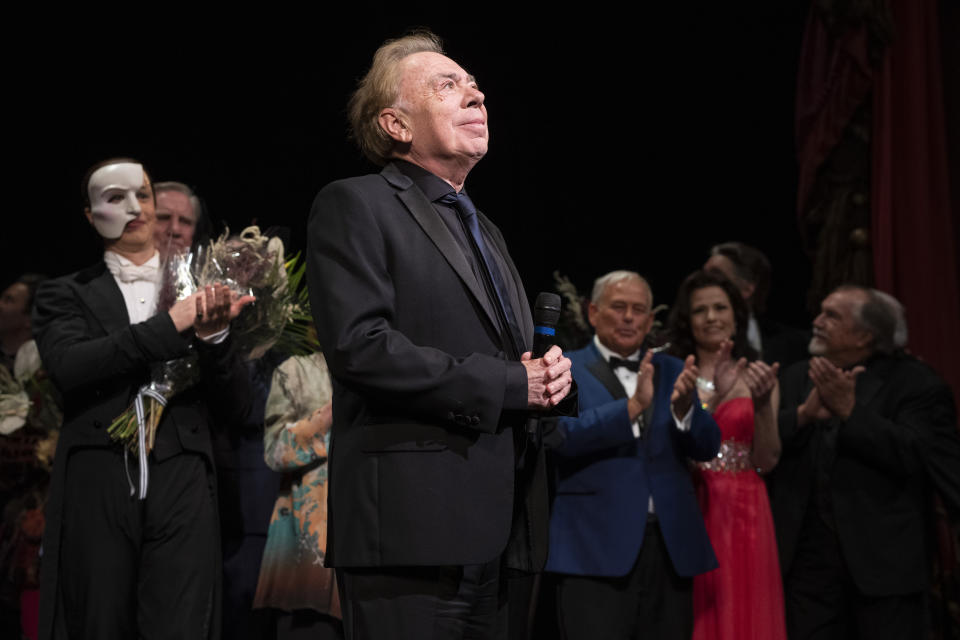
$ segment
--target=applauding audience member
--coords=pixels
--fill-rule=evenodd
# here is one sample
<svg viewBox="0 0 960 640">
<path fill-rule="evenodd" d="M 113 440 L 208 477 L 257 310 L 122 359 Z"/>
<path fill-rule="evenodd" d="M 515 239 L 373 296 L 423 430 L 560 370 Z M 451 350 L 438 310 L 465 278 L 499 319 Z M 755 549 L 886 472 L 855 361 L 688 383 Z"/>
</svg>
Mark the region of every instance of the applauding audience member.
<svg viewBox="0 0 960 640">
<path fill-rule="evenodd" d="M 674 356 L 694 352 L 701 375 L 697 378 L 698 394 L 715 419 L 723 437 L 719 455 L 708 461 L 698 463 L 695 478 L 697 495 L 709 536 L 719 561 L 718 569 L 694 577 L 694 640 L 784 640 L 785 634 L 782 589 L 773 524 L 765 484 L 757 473 L 767 473 L 776 465 L 780 450 L 776 418 L 779 394 L 776 376 L 777 368 L 758 360 L 746 338 L 748 311 L 736 287 L 726 278 L 698 270 L 682 283 L 668 321 L 668 334 Z"/>
</svg>

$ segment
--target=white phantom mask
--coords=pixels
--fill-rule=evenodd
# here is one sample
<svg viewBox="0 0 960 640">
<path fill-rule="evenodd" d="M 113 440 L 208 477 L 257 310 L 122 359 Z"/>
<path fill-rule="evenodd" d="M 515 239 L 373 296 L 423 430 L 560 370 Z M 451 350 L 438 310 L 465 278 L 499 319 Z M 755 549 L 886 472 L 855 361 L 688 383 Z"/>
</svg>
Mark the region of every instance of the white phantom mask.
<svg viewBox="0 0 960 640">
<path fill-rule="evenodd" d="M 137 194 L 143 185 L 144 177 L 143 166 L 135 163 L 118 163 L 104 166 L 96 170 L 90 177 L 88 184 L 88 194 L 92 216 L 92 224 L 101 236 L 107 239 L 120 238 L 127 223 L 137 218 L 141 211 Z"/>
</svg>

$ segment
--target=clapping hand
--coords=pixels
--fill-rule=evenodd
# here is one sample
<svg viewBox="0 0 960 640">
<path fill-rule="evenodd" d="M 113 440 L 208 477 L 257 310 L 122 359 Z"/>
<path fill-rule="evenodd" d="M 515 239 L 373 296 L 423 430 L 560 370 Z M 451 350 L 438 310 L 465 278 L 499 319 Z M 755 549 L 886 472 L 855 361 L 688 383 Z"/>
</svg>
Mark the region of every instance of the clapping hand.
<svg viewBox="0 0 960 640">
<path fill-rule="evenodd" d="M 652 363 L 653 350 L 648 349 L 639 365 L 636 389 L 634 393 L 628 400 L 628 415 L 633 422 L 645 409 L 651 405 L 653 399 L 654 391 L 653 379 L 654 375 L 654 367 Z"/>
<path fill-rule="evenodd" d="M 713 404 L 718 406 L 733 390 L 737 382 L 747 365 L 746 357 L 735 361 L 731 357 L 733 345 L 731 340 L 727 339 L 720 343 L 719 358 L 715 366 L 714 379 L 715 395 L 713 399 Z"/>
<path fill-rule="evenodd" d="M 203 292 L 199 292 L 195 295 L 196 317 L 193 325 L 198 337 L 202 339 L 224 330 L 228 326 L 230 321 L 237 317 L 246 305 L 252 303 L 255 299 L 253 295 L 240 296 L 234 292 L 226 285 L 216 283 L 205 287 Z"/>
<path fill-rule="evenodd" d="M 779 363 L 775 363 L 771 366 L 759 360 L 749 363 L 743 371 L 743 378 L 747 385 L 753 398 L 755 405 L 763 405 L 770 402 L 772 392 L 777 384 L 777 374 L 779 370 Z"/>
<path fill-rule="evenodd" d="M 693 401 L 697 378 L 699 375 L 699 370 L 695 363 L 695 355 L 689 355 L 684 362 L 684 368 L 676 380 L 674 386 L 671 396 L 671 401 L 674 413 L 679 418 L 683 418 L 690 409 Z"/>
<path fill-rule="evenodd" d="M 254 295 L 239 296 L 226 285 L 216 283 L 205 287 L 203 291 L 198 292 L 178 301 L 169 309 L 168 313 L 177 331 L 181 333 L 192 326 L 201 339 L 211 336 L 226 328 L 231 320 L 237 317 L 246 305 L 255 301 Z"/>
<path fill-rule="evenodd" d="M 829 419 L 831 415 L 830 411 L 824 406 L 820 398 L 819 392 L 816 386 L 814 386 L 807 398 L 797 409 L 797 418 L 799 426 L 804 426 L 813 421 L 823 421 Z"/>
<path fill-rule="evenodd" d="M 814 384 L 820 401 L 829 413 L 843 419 L 847 419 L 855 406 L 855 393 L 856 377 L 866 369 L 862 366 L 858 366 L 849 371 L 842 370 L 823 357 L 815 357 L 810 360 L 808 374 Z"/>
</svg>

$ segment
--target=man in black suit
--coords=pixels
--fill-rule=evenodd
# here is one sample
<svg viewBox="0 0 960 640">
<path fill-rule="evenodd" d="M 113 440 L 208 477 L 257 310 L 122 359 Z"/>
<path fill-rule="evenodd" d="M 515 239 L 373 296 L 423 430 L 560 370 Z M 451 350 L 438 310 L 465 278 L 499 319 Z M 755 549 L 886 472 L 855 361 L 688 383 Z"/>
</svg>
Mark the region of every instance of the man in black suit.
<svg viewBox="0 0 960 640">
<path fill-rule="evenodd" d="M 333 182 L 322 190 L 314 203 L 308 235 L 308 279 L 318 333 L 331 372 L 334 390 L 327 563 L 338 568 L 346 633 L 353 638 L 422 638 L 503 637 L 507 622 L 505 581 L 509 570 L 538 572 L 545 562 L 547 525 L 545 476 L 541 451 L 525 427 L 529 411 L 553 408 L 571 392 L 570 363 L 555 346 L 543 358 L 531 360 L 532 323 L 524 289 L 498 229 L 474 208 L 463 187 L 468 173 L 487 151 L 487 116 L 483 95 L 473 77 L 444 55 L 435 35 L 423 31 L 383 44 L 350 102 L 351 125 L 364 153 L 384 168 L 382 173 Z"/>
<path fill-rule="evenodd" d="M 160 281 L 159 256 L 154 244 L 155 204 L 150 179 L 139 162 L 115 159 L 92 167 L 83 184 L 87 218 L 104 240 L 104 260 L 85 270 L 44 283 L 37 292 L 32 322 L 42 361 L 63 396 L 64 421 L 56 453 L 46 514 L 41 581 L 40 638 L 128 639 L 138 637 L 218 638 L 219 617 L 219 556 L 214 481 L 208 424 L 211 410 L 225 423 L 249 412 L 248 378 L 229 345 L 228 323 L 252 297 L 239 299 L 219 284 L 176 303 L 167 311 L 155 311 Z M 112 441 L 106 430 L 127 408 L 140 387 L 150 380 L 151 366 L 186 355 L 191 343 L 198 353 L 202 383 L 175 396 L 165 409 L 150 455 L 138 456 Z"/>
<path fill-rule="evenodd" d="M 933 487 L 948 487 L 942 480 L 943 469 L 955 480 L 960 461 L 955 409 L 949 387 L 929 367 L 899 350 L 898 327 L 906 331 L 897 302 L 873 289 L 849 286 L 837 289 L 822 302 L 820 314 L 814 319 L 809 362 L 797 363 L 783 374 L 779 425 L 783 447 L 781 459 L 771 479 L 771 499 L 784 578 L 788 634 L 792 640 L 811 638 L 921 638 L 925 624 L 924 591 L 929 583 L 926 526 Z"/>
</svg>

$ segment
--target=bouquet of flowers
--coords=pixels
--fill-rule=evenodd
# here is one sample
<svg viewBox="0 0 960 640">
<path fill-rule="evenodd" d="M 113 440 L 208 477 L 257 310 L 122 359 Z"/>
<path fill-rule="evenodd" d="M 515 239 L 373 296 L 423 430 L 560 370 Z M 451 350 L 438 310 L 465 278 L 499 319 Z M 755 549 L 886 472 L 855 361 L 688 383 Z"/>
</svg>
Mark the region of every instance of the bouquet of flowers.
<svg viewBox="0 0 960 640">
<path fill-rule="evenodd" d="M 320 347 L 310 329 L 312 323 L 306 289 L 302 284 L 306 266 L 297 255 L 285 261 L 282 240 L 261 235 L 258 227 L 250 226 L 238 236 L 231 236 L 228 231 L 194 253 L 172 256 L 167 263 L 157 307 L 160 311 L 214 283 L 226 284 L 239 295 L 253 295 L 257 299 L 231 323 L 230 332 L 237 348 L 249 359 L 257 359 L 274 346 L 294 355 L 311 353 Z M 166 404 L 173 396 L 199 382 L 199 371 L 196 353 L 191 351 L 187 356 L 155 365 L 150 382 L 141 387 L 130 407 L 113 421 L 108 430 L 110 436 L 140 456 L 142 473 Z"/>
</svg>

